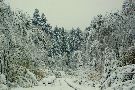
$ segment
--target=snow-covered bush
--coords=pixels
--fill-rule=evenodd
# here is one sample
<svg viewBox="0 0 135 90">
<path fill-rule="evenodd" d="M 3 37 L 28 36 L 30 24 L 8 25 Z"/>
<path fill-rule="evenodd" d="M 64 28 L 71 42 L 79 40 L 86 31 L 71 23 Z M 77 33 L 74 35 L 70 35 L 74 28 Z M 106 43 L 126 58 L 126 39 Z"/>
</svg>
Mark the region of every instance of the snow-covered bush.
<svg viewBox="0 0 135 90">
<path fill-rule="evenodd" d="M 66 76 L 64 75 L 66 75 L 64 71 L 56 71 L 58 70 L 52 72 L 55 74 L 56 78 L 61 78 Z"/>
<path fill-rule="evenodd" d="M 25 79 L 26 77 L 30 84 L 31 83 L 33 85 L 38 85 L 38 82 L 34 74 L 27 69 L 26 72 L 25 77 Z"/>
<path fill-rule="evenodd" d="M 9 78 L 10 76 L 9 80 L 11 83 L 15 83 L 22 87 L 31 87 L 35 85 L 38 85 L 38 82 L 34 74 L 24 67 L 16 65 L 14 65 L 10 66 Z"/>
<path fill-rule="evenodd" d="M 87 78 L 90 80 L 97 81 L 101 79 L 101 74 L 100 73 L 95 71 L 91 71 L 91 72 L 87 74 Z"/>
<path fill-rule="evenodd" d="M 6 84 L 6 78 L 4 74 L 1 74 L 0 77 L 0 84 Z"/>
<path fill-rule="evenodd" d="M 6 85 L 2 84 L 0 84 L 0 90 L 8 90 L 8 87 Z"/>
<path fill-rule="evenodd" d="M 34 69 L 36 70 L 32 70 L 32 71 L 35 75 L 38 81 L 39 81 L 43 78 L 47 76 L 48 72 L 47 68 L 46 70 L 40 69 Z"/>
<path fill-rule="evenodd" d="M 133 47 L 129 47 L 127 51 L 123 52 L 123 55 L 121 59 L 122 61 L 123 66 L 124 65 L 135 64 L 135 46 L 131 46 Z"/>
<path fill-rule="evenodd" d="M 31 87 L 39 84 L 38 83 L 38 82 L 34 74 L 27 69 L 25 72 L 25 75 L 22 75 L 18 76 L 16 82 L 17 82 L 19 86 L 24 87 Z"/>
<path fill-rule="evenodd" d="M 1 74 L 0 77 L 0 90 L 8 90 L 8 88 L 6 84 L 6 79 L 4 74 Z"/>
<path fill-rule="evenodd" d="M 135 65 L 133 64 L 131 65 L 129 65 L 117 68 L 114 72 L 112 72 L 110 76 L 104 81 L 101 87 L 102 89 L 103 90 L 109 87 L 113 87 L 118 90 L 120 90 L 120 88 L 123 88 L 125 86 L 129 86 L 135 83 L 134 74 L 135 76 Z"/>
</svg>

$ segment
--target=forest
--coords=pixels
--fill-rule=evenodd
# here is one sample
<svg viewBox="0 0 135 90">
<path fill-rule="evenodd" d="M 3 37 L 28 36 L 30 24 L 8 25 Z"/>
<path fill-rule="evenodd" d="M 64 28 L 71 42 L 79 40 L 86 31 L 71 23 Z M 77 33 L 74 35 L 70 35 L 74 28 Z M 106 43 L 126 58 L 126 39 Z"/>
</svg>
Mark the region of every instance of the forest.
<svg viewBox="0 0 135 90">
<path fill-rule="evenodd" d="M 124 0 L 121 11 L 113 12 L 102 15 L 100 14 L 94 17 L 89 26 L 84 30 L 79 29 L 81 28 L 72 28 L 71 30 L 67 30 L 63 27 L 52 27 L 47 19 L 45 14 L 43 12 L 40 16 L 40 12 L 35 6 L 35 11 L 33 11 L 33 16 L 32 18 L 27 14 L 20 10 L 12 11 L 9 4 L 8 6 L 4 1 L 5 0 L 0 0 L 0 90 L 20 90 L 19 88 L 25 88 L 23 90 L 26 88 L 31 88 L 41 86 L 47 87 L 48 85 L 57 86 L 57 83 L 65 83 L 73 89 L 66 89 L 69 90 L 86 90 L 83 86 L 94 88 L 87 90 L 92 90 L 96 88 L 98 90 L 135 90 L 135 0 Z M 46 90 L 52 90 L 50 89 L 43 89 Z M 64 88 L 59 90 L 65 90 Z M 38 90 L 36 89 L 30 89 L 33 90 Z"/>
</svg>

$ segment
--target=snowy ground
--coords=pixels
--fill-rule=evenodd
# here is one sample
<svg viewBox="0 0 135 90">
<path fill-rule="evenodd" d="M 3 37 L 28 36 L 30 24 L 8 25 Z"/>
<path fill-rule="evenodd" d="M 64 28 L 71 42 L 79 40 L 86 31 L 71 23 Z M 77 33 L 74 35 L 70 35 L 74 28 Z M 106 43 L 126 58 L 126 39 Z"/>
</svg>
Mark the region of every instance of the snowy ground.
<svg viewBox="0 0 135 90">
<path fill-rule="evenodd" d="M 32 88 L 17 88 L 11 90 L 100 90 L 98 88 L 90 87 L 86 87 L 77 85 L 74 83 L 72 83 L 70 79 L 60 78 L 56 79 L 56 80 L 54 85 L 50 85 L 44 86 L 45 85 L 36 86 Z"/>
</svg>

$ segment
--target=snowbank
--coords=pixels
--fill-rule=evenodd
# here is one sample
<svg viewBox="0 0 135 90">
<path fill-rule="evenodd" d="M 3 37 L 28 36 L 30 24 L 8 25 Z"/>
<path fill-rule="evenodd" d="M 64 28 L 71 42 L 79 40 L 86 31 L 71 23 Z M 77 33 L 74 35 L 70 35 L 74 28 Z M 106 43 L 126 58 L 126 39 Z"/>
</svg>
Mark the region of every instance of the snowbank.
<svg viewBox="0 0 135 90">
<path fill-rule="evenodd" d="M 8 87 L 6 85 L 2 84 L 0 84 L 0 90 L 8 90 Z"/>
<path fill-rule="evenodd" d="M 54 76 L 50 76 L 46 78 L 43 78 L 40 83 L 43 84 L 48 85 L 49 84 L 53 84 L 56 79 L 56 77 Z"/>
<path fill-rule="evenodd" d="M 71 79 L 66 79 L 65 82 L 71 87 L 76 90 L 99 90 L 99 88 L 98 87 L 94 87 L 82 85 L 79 85 L 75 83 L 73 83 Z"/>
</svg>

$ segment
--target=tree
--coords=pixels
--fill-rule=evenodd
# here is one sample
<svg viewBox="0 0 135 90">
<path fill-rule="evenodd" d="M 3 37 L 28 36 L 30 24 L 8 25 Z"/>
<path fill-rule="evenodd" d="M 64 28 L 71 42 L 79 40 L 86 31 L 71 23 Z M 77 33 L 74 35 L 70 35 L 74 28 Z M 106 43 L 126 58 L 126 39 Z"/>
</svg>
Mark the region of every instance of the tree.
<svg viewBox="0 0 135 90">
<path fill-rule="evenodd" d="M 44 13 L 42 13 L 41 18 L 41 22 L 40 24 L 43 28 L 47 22 L 47 20 Z"/>
<path fill-rule="evenodd" d="M 32 21 L 33 25 L 37 25 L 36 26 L 40 25 L 41 18 L 39 14 L 39 10 L 37 9 L 35 9 L 35 12 L 34 12 Z"/>
<path fill-rule="evenodd" d="M 79 50 L 81 48 L 83 41 L 83 35 L 82 31 L 78 28 L 76 29 L 72 29 L 69 34 L 69 45 L 70 43 L 69 47 L 70 45 L 70 49 L 71 53 L 73 51 Z"/>
<path fill-rule="evenodd" d="M 122 8 L 125 15 L 129 15 L 134 13 L 135 11 L 135 0 L 124 0 L 124 2 Z"/>
</svg>

